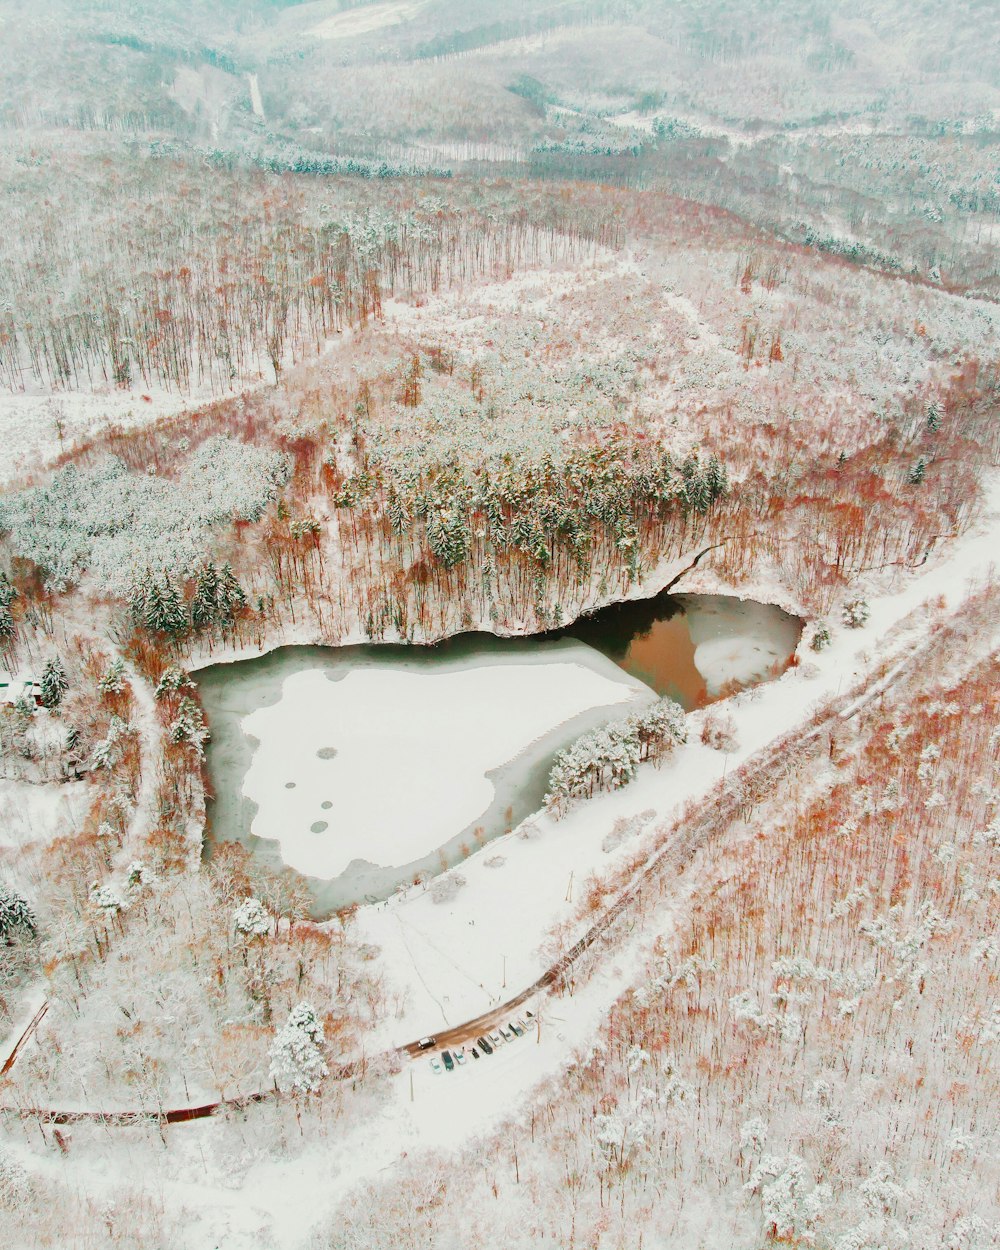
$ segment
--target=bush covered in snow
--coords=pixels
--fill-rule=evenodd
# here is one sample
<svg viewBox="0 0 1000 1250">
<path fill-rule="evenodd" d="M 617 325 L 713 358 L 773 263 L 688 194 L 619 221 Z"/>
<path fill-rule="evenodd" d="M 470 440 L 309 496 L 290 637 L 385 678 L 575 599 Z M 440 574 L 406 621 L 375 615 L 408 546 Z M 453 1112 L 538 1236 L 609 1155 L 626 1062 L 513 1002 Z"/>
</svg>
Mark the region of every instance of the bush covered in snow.
<svg viewBox="0 0 1000 1250">
<path fill-rule="evenodd" d="M 25 1200 L 29 1193 L 30 1188 L 28 1176 L 21 1164 L 0 1146 L 0 1210 L 12 1210 Z"/>
<path fill-rule="evenodd" d="M 818 619 L 815 623 L 810 639 L 809 644 L 812 650 L 818 653 L 825 649 L 831 644 L 832 638 L 829 628 L 824 621 Z"/>
<path fill-rule="evenodd" d="M 444 903 L 452 900 L 466 884 L 466 878 L 461 874 L 453 870 L 435 878 L 429 888 L 430 897 L 434 903 Z"/>
<path fill-rule="evenodd" d="M 738 748 L 738 739 L 736 722 L 731 713 L 727 712 L 708 712 L 705 716 L 701 732 L 700 739 L 703 744 L 715 750 L 731 753 Z"/>
<path fill-rule="evenodd" d="M 262 903 L 257 899 L 251 896 L 246 898 L 233 912 L 233 925 L 236 932 L 247 938 L 264 936 L 270 931 L 271 923 L 271 917 Z"/>
<path fill-rule="evenodd" d="M 842 611 L 842 619 L 845 626 L 853 629 L 862 628 L 868 621 L 870 614 L 870 608 L 868 602 L 863 597 L 854 597 L 844 604 Z"/>
<path fill-rule="evenodd" d="M 301 1001 L 289 1014 L 286 1024 L 277 1034 L 271 1048 L 270 1078 L 281 1088 L 296 1093 L 316 1093 L 323 1079 L 328 1075 L 328 1068 L 322 1054 L 324 1030 L 312 1006 Z"/>
</svg>

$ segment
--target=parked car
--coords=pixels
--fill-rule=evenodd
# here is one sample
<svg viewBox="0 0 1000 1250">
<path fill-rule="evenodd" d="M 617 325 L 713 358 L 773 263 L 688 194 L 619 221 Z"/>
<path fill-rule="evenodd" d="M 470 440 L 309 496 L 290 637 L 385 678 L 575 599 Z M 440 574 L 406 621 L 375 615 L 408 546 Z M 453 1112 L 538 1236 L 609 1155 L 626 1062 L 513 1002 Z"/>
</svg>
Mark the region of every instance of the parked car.
<svg viewBox="0 0 1000 1250">
<path fill-rule="evenodd" d="M 517 1024 L 525 1033 L 533 1027 L 536 1021 L 532 1020 L 526 1020 L 523 1018 L 518 1018 Z"/>
<path fill-rule="evenodd" d="M 520 1037 L 524 1036 L 524 1029 L 514 1022 L 509 1022 L 508 1027 L 516 1037 Z"/>
<path fill-rule="evenodd" d="M 485 1055 L 489 1055 L 493 1053 L 493 1048 L 488 1040 L 484 1037 L 479 1037 L 477 1040 L 477 1044 L 481 1052 Z"/>
<path fill-rule="evenodd" d="M 454 1058 L 459 1065 L 464 1065 L 466 1061 L 466 1057 L 464 1047 L 454 1052 Z"/>
<path fill-rule="evenodd" d="M 493 1031 L 488 1036 L 490 1042 L 494 1048 L 498 1048 L 502 1043 L 502 1039 L 499 1032 Z"/>
<path fill-rule="evenodd" d="M 479 1052 L 474 1045 L 471 1049 L 471 1055 L 474 1060 L 476 1060 L 480 1057 Z"/>
<path fill-rule="evenodd" d="M 437 1056 L 431 1056 L 429 1061 L 432 1072 L 439 1075 L 442 1071 L 442 1066 L 440 1061 Z"/>
<path fill-rule="evenodd" d="M 417 1044 L 420 1051 L 425 1051 L 432 1048 L 436 1045 L 436 1039 L 433 1037 L 424 1037 L 419 1040 Z"/>
<path fill-rule="evenodd" d="M 513 1038 L 513 1033 L 503 1026 L 500 1026 L 500 1034 L 505 1042 L 510 1042 Z"/>
<path fill-rule="evenodd" d="M 442 1053 L 442 1058 L 445 1070 L 451 1072 L 455 1066 L 454 1060 L 449 1050 L 444 1050 Z"/>
</svg>

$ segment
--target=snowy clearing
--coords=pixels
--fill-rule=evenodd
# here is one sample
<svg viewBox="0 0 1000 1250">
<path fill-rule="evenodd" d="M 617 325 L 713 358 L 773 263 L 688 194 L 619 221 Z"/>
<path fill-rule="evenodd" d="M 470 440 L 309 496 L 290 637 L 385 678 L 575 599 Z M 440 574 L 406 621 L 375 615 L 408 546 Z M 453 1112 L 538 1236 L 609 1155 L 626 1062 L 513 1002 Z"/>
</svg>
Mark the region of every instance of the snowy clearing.
<svg viewBox="0 0 1000 1250">
<path fill-rule="evenodd" d="M 0 781 L 0 847 L 20 847 L 30 843 L 47 842 L 73 834 L 88 807 L 90 788 L 86 782 L 50 783 L 41 784 L 5 779 Z"/>
<path fill-rule="evenodd" d="M 328 18 L 312 28 L 312 35 L 325 40 L 337 40 L 351 38 L 407 21 L 416 15 L 424 5 L 420 0 L 405 0 L 399 3 L 376 4 L 359 9 L 342 12 Z"/>
<path fill-rule="evenodd" d="M 41 394 L 0 394 L 0 434 L 5 452 L 0 474 L 0 482 L 23 482 L 27 476 L 75 445 L 112 428 L 128 429 L 150 423 L 161 418 L 181 416 L 219 396 L 206 387 L 180 394 L 155 388 L 126 390 L 110 387 L 89 392 L 66 391 Z"/>
</svg>

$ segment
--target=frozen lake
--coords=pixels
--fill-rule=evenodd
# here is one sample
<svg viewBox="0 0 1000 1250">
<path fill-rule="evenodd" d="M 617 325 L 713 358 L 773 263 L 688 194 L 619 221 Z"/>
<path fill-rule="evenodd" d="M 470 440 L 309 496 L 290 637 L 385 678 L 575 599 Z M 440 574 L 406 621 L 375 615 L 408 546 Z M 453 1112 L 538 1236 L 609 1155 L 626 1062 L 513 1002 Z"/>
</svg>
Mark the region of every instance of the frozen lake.
<svg viewBox="0 0 1000 1250">
<path fill-rule="evenodd" d="M 540 806 L 553 756 L 581 733 L 653 700 L 655 693 L 669 694 L 689 709 L 783 671 L 798 641 L 801 622 L 776 608 L 720 596 L 663 596 L 607 609 L 554 634 L 512 639 L 472 633 L 432 646 L 284 647 L 258 659 L 212 666 L 196 673 L 213 735 L 207 761 L 214 794 L 208 854 L 219 841 L 234 840 L 249 846 L 263 864 L 298 873 L 312 889 L 317 917 L 356 902 L 378 900 L 421 873 L 433 876 L 515 825 Z"/>
</svg>

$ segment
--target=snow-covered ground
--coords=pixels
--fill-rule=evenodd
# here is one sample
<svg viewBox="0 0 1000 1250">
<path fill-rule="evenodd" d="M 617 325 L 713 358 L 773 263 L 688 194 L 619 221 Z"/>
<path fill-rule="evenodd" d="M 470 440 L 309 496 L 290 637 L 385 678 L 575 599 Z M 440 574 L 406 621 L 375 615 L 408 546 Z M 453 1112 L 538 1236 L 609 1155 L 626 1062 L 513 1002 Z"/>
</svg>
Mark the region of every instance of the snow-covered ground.
<svg viewBox="0 0 1000 1250">
<path fill-rule="evenodd" d="M 181 415 L 214 398 L 207 387 L 182 393 L 137 388 L 130 390 L 108 387 L 90 392 L 0 393 L 0 438 L 4 451 L 0 471 L 0 483 L 23 482 L 25 477 L 75 445 L 112 427 L 131 428 L 162 418 Z"/>
<path fill-rule="evenodd" d="M 360 668 L 334 680 L 323 670 L 307 669 L 285 679 L 280 700 L 243 718 L 242 728 L 260 743 L 243 783 L 243 793 L 258 805 L 251 832 L 279 842 L 283 862 L 308 875 L 326 878 L 340 875 L 355 858 L 387 867 L 404 865 L 435 850 L 487 811 L 495 790 L 488 773 L 515 757 L 550 730 L 590 708 L 627 701 L 635 695 L 635 684 L 609 678 L 576 663 L 486 665 L 457 671 L 416 672 L 398 667 Z"/>
<path fill-rule="evenodd" d="M 75 832 L 87 809 L 89 798 L 89 785 L 85 782 L 50 783 L 38 784 L 2 778 L 0 782 L 0 847 L 17 847 L 36 842 L 50 842 L 57 838 L 67 836 Z"/>
<path fill-rule="evenodd" d="M 424 5 L 420 0 L 400 0 L 394 3 L 379 3 L 345 11 L 327 18 L 312 28 L 312 35 L 325 40 L 337 40 L 355 37 L 407 21 L 414 17 Z"/>
</svg>

